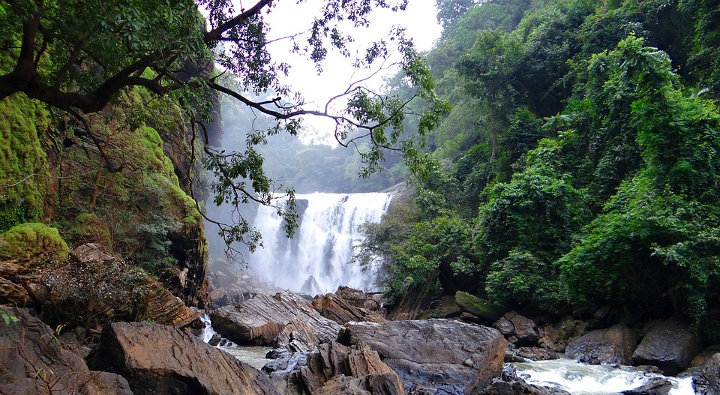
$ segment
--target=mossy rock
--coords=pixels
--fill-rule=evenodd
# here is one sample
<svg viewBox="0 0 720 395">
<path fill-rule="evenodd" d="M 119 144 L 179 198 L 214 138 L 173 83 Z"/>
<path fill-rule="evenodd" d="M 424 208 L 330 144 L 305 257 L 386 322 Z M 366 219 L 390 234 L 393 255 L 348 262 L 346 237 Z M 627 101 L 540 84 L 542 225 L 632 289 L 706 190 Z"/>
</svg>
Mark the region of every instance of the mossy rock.
<svg viewBox="0 0 720 395">
<path fill-rule="evenodd" d="M 56 228 L 50 227 L 40 223 L 24 223 L 13 227 L 0 237 L 0 260 L 16 260 L 20 262 L 26 262 L 43 260 L 64 261 L 68 258 L 69 249 L 66 243 L 62 238 Z"/>
<path fill-rule="evenodd" d="M 499 312 L 493 306 L 479 298 L 466 292 L 461 291 L 457 291 L 455 295 L 455 303 L 459 306 L 461 310 L 477 317 L 481 322 L 488 323 L 493 323 L 503 314 Z"/>
<path fill-rule="evenodd" d="M 73 245 L 78 246 L 87 243 L 95 243 L 107 246 L 112 250 L 112 240 L 110 230 L 107 222 L 100 218 L 96 214 L 90 213 L 80 213 L 75 219 L 72 226 L 65 234 L 67 241 Z"/>
</svg>

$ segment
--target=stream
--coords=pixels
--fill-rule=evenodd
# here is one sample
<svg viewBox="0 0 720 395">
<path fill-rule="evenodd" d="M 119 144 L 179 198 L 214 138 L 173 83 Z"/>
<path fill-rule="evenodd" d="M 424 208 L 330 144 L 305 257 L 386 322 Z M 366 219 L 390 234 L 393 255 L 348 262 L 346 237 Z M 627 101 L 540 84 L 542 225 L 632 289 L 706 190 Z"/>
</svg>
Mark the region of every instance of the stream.
<svg viewBox="0 0 720 395">
<path fill-rule="evenodd" d="M 679 379 L 674 377 L 668 377 L 646 372 L 630 366 L 600 365 L 591 365 L 580 363 L 573 359 L 564 356 L 559 359 L 553 360 L 522 363 L 514 363 L 518 376 L 532 384 L 563 389 L 574 395 L 610 395 L 620 394 L 624 391 L 637 388 L 653 377 L 664 377 L 672 383 L 673 387 L 669 395 L 695 395 L 692 385 L 692 378 Z"/>
</svg>

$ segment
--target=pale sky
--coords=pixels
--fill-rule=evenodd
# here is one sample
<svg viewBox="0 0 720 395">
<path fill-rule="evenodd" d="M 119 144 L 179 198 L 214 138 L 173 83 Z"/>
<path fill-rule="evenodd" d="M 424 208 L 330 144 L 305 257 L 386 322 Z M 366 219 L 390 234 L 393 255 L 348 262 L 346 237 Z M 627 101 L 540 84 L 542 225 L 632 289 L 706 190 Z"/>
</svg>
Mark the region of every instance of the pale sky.
<svg viewBox="0 0 720 395">
<path fill-rule="evenodd" d="M 269 49 L 275 61 L 284 61 L 292 65 L 291 73 L 287 82 L 303 95 L 306 100 L 307 108 L 313 107 L 322 108 L 327 99 L 345 90 L 351 81 L 366 77 L 373 73 L 368 70 L 354 70 L 350 65 L 353 60 L 337 55 L 329 54 L 323 65 L 324 72 L 318 76 L 313 64 L 306 59 L 289 53 L 290 47 L 289 40 L 270 44 Z M 410 0 L 406 11 L 375 10 L 370 18 L 371 24 L 369 28 L 359 30 L 353 34 L 356 40 L 355 45 L 360 53 L 371 43 L 385 37 L 394 25 L 404 26 L 408 37 L 413 38 L 417 49 L 421 51 L 428 51 L 441 34 L 441 28 L 436 19 L 435 0 Z M 289 35 L 308 28 L 323 5 L 324 0 L 308 0 L 299 5 L 293 0 L 278 1 L 267 19 L 271 28 L 270 39 Z M 335 124 L 326 120 L 311 119 L 309 116 L 306 120 L 307 128 L 329 136 Z M 368 83 L 374 90 L 382 87 L 383 76 L 393 75 L 396 71 L 377 75 Z"/>
</svg>

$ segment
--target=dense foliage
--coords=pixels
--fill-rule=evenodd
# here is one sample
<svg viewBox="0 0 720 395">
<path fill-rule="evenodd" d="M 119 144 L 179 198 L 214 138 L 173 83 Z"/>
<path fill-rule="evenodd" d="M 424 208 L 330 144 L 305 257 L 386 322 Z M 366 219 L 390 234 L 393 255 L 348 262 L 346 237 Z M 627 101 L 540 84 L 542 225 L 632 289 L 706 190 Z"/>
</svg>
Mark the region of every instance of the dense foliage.
<svg viewBox="0 0 720 395">
<path fill-rule="evenodd" d="M 586 315 L 608 306 L 616 318 L 639 319 L 679 314 L 707 327 L 720 306 L 720 295 L 712 285 L 720 281 L 719 188 L 720 115 L 715 101 L 720 97 L 717 62 L 720 7 L 717 3 L 695 0 L 602 1 L 580 0 L 493 0 L 479 3 L 438 1 L 444 35 L 427 57 L 441 94 L 452 103 L 452 110 L 432 136 L 436 166 L 430 178 L 415 180 L 414 204 L 408 212 L 389 211 L 383 224 L 368 226 L 364 254 L 382 254 L 388 258 L 389 294 L 399 295 L 419 283 L 447 294 L 466 289 L 503 308 L 525 308 L 559 314 L 571 311 Z"/>
</svg>

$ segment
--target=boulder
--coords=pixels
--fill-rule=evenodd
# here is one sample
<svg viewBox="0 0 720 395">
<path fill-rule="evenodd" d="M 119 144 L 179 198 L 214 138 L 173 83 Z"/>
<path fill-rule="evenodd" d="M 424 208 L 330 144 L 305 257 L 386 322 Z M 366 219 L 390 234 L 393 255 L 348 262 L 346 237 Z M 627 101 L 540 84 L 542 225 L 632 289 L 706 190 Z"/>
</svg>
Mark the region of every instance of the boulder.
<svg viewBox="0 0 720 395">
<path fill-rule="evenodd" d="M 382 300 L 380 294 L 369 294 L 357 289 L 355 289 L 345 286 L 340 286 L 335 293 L 335 295 L 343 299 L 351 305 L 360 308 L 379 313 L 384 315 L 384 310 Z"/>
<path fill-rule="evenodd" d="M 291 352 L 306 352 L 314 350 L 320 342 L 310 325 L 303 321 L 297 318 L 293 318 L 275 338 L 275 347 L 285 347 Z"/>
<path fill-rule="evenodd" d="M 212 393 L 223 394 L 273 394 L 277 393 L 267 377 L 251 366 L 238 360 L 226 353 L 204 343 L 196 337 L 173 327 L 147 323 L 112 323 L 104 329 L 99 346 L 88 356 L 88 364 L 95 369 L 117 373 L 126 378 L 135 394 L 173 393 L 178 394 Z"/>
<path fill-rule="evenodd" d="M 438 318 L 449 318 L 461 315 L 462 311 L 455 301 L 455 297 L 452 295 L 446 295 L 432 302 L 428 310 L 424 311 L 420 317 L 420 319 Z"/>
<path fill-rule="evenodd" d="M 505 314 L 492 325 L 501 332 L 511 343 L 515 343 L 518 345 L 532 345 L 536 344 L 540 336 L 536 324 L 532 320 L 517 313 L 517 312 L 512 311 Z"/>
<path fill-rule="evenodd" d="M 24 309 L 0 306 L 0 309 L 17 320 L 8 324 L 0 321 L 0 393 L 5 394 L 83 393 L 88 395 L 115 394 L 132 394 L 127 380 L 113 373 L 90 371 L 84 360 L 58 339 L 52 329 Z"/>
<path fill-rule="evenodd" d="M 690 362 L 700 349 L 701 344 L 699 339 L 685 323 L 674 320 L 652 322 L 648 326 L 648 331 L 633 354 L 632 358 L 634 365 L 652 365 L 657 366 L 667 375 L 675 375 L 689 366 Z"/>
<path fill-rule="evenodd" d="M 516 358 L 513 360 L 528 360 L 532 361 L 551 360 L 558 359 L 557 354 L 553 351 L 545 348 L 539 347 L 521 347 L 514 350 L 508 352 Z M 506 356 L 506 363 L 507 361 L 507 354 Z"/>
<path fill-rule="evenodd" d="M 473 295 L 462 291 L 457 291 L 455 295 L 455 301 L 459 308 L 463 311 L 470 314 L 476 318 L 477 322 L 490 325 L 493 322 L 498 319 L 499 314 L 493 308 L 488 305 L 488 303 Z"/>
<path fill-rule="evenodd" d="M 627 365 L 631 363 L 634 349 L 637 344 L 636 336 L 632 330 L 623 324 L 618 324 L 606 329 L 594 330 L 586 334 L 569 344 L 566 349 L 566 353 L 569 357 L 574 358 L 581 362 L 585 362 L 591 364 L 620 364 Z"/>
<path fill-rule="evenodd" d="M 547 325 L 543 327 L 543 331 L 544 335 L 538 340 L 538 344 L 543 347 L 547 348 L 556 352 L 564 352 L 568 344 L 581 336 L 586 332 L 587 324 L 586 322 L 580 320 L 576 320 L 571 317 L 564 317 L 561 321 L 554 325 Z"/>
<path fill-rule="evenodd" d="M 271 296 L 264 294 L 258 294 L 237 306 L 224 306 L 210 314 L 214 329 L 223 336 L 239 344 L 248 345 L 266 345 L 271 346 L 275 344 L 275 339 L 290 321 L 297 319 L 307 324 L 318 339 L 322 342 L 329 342 L 336 339 L 340 327 L 337 323 L 322 316 L 301 296 L 288 291 L 284 291 Z"/>
<path fill-rule="evenodd" d="M 646 382 L 642 385 L 636 388 L 629 390 L 622 391 L 622 394 L 627 395 L 667 395 L 672 388 L 672 383 L 665 378 L 661 377 L 653 377 Z"/>
<path fill-rule="evenodd" d="M 508 344 L 498 331 L 492 328 L 443 319 L 431 319 L 419 321 L 393 321 L 382 323 L 348 323 L 340 332 L 338 341 L 346 345 L 366 345 L 371 349 L 378 352 L 381 359 L 398 374 L 406 390 L 417 393 L 457 393 L 470 392 L 484 388 L 495 377 L 499 377 L 502 371 L 504 354 Z"/>
<path fill-rule="evenodd" d="M 716 354 L 720 352 L 720 345 L 711 345 L 703 350 L 699 353 L 692 359 L 690 363 L 690 367 L 694 367 L 703 365 L 711 358 Z"/>
<path fill-rule="evenodd" d="M 720 353 L 716 353 L 711 357 L 706 360 L 703 364 L 689 369 L 678 375 L 679 378 L 691 377 L 693 381 L 693 386 L 697 395 L 715 395 L 720 394 Z"/>
<path fill-rule="evenodd" d="M 348 322 L 359 321 L 381 322 L 385 321 L 384 317 L 376 311 L 372 311 L 362 307 L 358 307 L 348 301 L 338 294 L 333 294 L 329 293 L 325 295 L 318 295 L 313 299 L 312 304 L 313 308 L 319 312 L 324 317 L 334 321 L 341 325 Z M 355 304 L 361 303 L 356 300 Z"/>
<path fill-rule="evenodd" d="M 402 384 L 397 374 L 381 360 L 377 352 L 371 350 L 366 346 L 357 346 L 348 347 L 336 342 L 320 344 L 317 353 L 311 354 L 308 358 L 306 366 L 300 367 L 300 375 L 305 386 L 312 394 L 336 394 L 340 393 L 361 394 L 400 394 L 404 392 Z"/>
<path fill-rule="evenodd" d="M 529 384 L 517 375 L 515 368 L 510 364 L 505 364 L 503 370 L 501 377 L 495 378 L 481 391 L 470 394 L 473 395 L 569 395 L 569 393 L 563 390 Z"/>
</svg>

